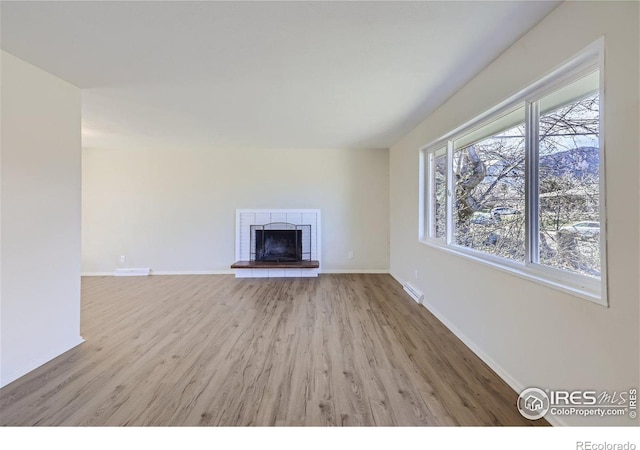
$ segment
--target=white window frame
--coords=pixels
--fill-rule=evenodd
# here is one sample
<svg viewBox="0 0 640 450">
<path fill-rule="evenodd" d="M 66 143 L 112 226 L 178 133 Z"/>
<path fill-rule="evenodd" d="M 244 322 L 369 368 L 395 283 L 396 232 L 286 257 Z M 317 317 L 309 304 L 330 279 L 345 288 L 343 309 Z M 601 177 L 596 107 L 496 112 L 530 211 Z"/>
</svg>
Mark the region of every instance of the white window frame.
<svg viewBox="0 0 640 450">
<path fill-rule="evenodd" d="M 515 275 L 562 291 L 604 306 L 608 306 L 607 292 L 606 225 L 605 158 L 604 38 L 600 38 L 573 58 L 530 86 L 491 109 L 440 138 L 420 148 L 419 241 L 429 246 L 491 266 Z M 539 113 L 537 106 L 540 99 L 584 76 L 599 70 L 599 137 L 600 167 L 599 178 L 601 275 L 599 279 L 554 268 L 538 263 L 538 181 L 537 176 L 538 154 L 538 125 Z M 525 245 L 525 263 L 515 261 L 456 244 L 453 235 L 453 214 L 455 190 L 455 181 L 452 175 L 453 151 L 453 141 L 493 121 L 499 116 L 524 105 L 525 107 L 526 145 L 525 180 L 525 220 L 526 224 Z M 447 147 L 447 168 L 446 239 L 435 238 L 434 210 L 435 206 L 432 202 L 434 184 L 432 167 L 435 151 Z"/>
</svg>

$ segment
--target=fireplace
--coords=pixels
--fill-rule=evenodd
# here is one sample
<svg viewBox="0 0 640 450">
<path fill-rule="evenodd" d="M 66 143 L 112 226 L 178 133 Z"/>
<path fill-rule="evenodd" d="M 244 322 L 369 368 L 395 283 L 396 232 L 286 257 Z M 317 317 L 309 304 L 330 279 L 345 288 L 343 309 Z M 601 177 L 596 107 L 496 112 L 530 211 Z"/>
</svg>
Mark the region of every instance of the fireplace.
<svg viewBox="0 0 640 450">
<path fill-rule="evenodd" d="M 320 260 L 321 212 L 317 209 L 236 209 L 236 260 L 231 266 L 237 278 L 317 277 L 320 270 Z"/>
<path fill-rule="evenodd" d="M 263 230 L 257 229 L 255 232 L 255 241 L 256 245 L 255 254 L 255 261 L 261 261 L 286 262 L 302 260 L 302 230 Z"/>
</svg>

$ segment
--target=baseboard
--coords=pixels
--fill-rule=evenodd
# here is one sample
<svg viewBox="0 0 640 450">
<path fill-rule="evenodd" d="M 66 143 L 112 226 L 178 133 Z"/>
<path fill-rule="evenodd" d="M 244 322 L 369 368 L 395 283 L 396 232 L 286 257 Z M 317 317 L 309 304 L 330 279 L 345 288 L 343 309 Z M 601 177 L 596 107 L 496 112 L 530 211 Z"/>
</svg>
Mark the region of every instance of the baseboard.
<svg viewBox="0 0 640 450">
<path fill-rule="evenodd" d="M 448 329 L 457 337 L 477 356 L 486 364 L 504 381 L 518 394 L 525 389 L 524 384 L 519 382 L 516 378 L 487 354 L 471 339 L 452 323 L 443 315 L 423 298 L 421 304 L 431 313 Z M 562 418 L 555 416 L 549 415 L 544 419 L 554 426 L 569 426 Z M 391 276 L 404 287 L 405 282 L 391 272 Z"/>
<path fill-rule="evenodd" d="M 234 271 L 229 269 L 227 270 L 223 270 L 189 271 L 161 271 L 151 270 L 150 275 L 155 275 L 159 276 L 168 275 L 233 275 Z M 115 276 L 113 272 L 82 272 L 81 276 L 85 277 L 110 276 Z"/>
<path fill-rule="evenodd" d="M 225 270 L 208 270 L 168 271 L 163 271 L 151 270 L 151 276 L 156 275 L 160 276 L 165 275 L 233 275 L 236 271 L 229 269 Z M 322 274 L 388 274 L 390 273 L 388 269 L 323 269 L 319 271 Z M 85 277 L 114 276 L 114 272 L 82 272 L 81 276 Z"/>
<path fill-rule="evenodd" d="M 160 271 L 152 270 L 150 275 L 232 275 L 236 272 L 230 269 L 226 269 L 224 270 L 204 270 L 198 271 L 200 270 L 178 271 Z"/>
<path fill-rule="evenodd" d="M 320 273 L 323 274 L 389 274 L 389 269 L 321 269 Z"/>
</svg>

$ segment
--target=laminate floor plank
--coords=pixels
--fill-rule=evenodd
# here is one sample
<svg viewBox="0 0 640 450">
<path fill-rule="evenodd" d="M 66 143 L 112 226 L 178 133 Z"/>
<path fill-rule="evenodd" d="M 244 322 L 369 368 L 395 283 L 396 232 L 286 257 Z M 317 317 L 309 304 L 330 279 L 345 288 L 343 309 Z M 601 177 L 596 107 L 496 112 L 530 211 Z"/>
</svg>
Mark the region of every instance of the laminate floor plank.
<svg viewBox="0 0 640 450">
<path fill-rule="evenodd" d="M 0 390 L 0 426 L 419 426 L 452 425 L 547 425 L 544 421 L 531 422 L 520 416 L 515 407 L 517 394 L 426 309 L 412 301 L 391 276 L 382 274 L 340 274 L 315 278 L 239 279 L 226 275 L 200 275 L 133 277 L 83 277 L 81 333 L 86 341 Z"/>
</svg>

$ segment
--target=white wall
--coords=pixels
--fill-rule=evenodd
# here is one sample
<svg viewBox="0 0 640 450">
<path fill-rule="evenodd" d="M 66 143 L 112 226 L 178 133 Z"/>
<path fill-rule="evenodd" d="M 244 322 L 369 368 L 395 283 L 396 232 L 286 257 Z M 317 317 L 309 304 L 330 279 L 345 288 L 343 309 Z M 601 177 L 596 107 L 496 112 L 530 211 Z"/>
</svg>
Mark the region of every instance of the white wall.
<svg viewBox="0 0 640 450">
<path fill-rule="evenodd" d="M 638 3 L 567 2 L 560 6 L 392 148 L 390 154 L 391 272 L 398 280 L 412 280 L 425 294 L 425 305 L 454 330 L 518 390 L 531 386 L 553 389 L 589 389 L 619 391 L 639 386 L 639 222 L 639 62 Z M 602 35 L 606 35 L 605 102 L 607 202 L 608 206 L 609 309 L 598 305 L 419 243 L 418 238 L 418 149 L 514 94 L 568 59 Z M 627 417 L 605 419 L 566 417 L 562 420 L 569 424 L 638 424 Z M 416 268 L 420 279 L 413 281 Z"/>
<path fill-rule="evenodd" d="M 81 342 L 80 331 L 80 191 L 81 187 L 80 106 L 80 91 L 73 86 L 3 51 L 1 57 L 1 172 L 0 357 L 0 386 L 5 385 Z"/>
<path fill-rule="evenodd" d="M 235 208 L 319 208 L 322 212 L 322 252 L 321 271 L 388 271 L 389 243 L 388 150 L 334 150 L 276 149 L 264 150 L 211 148 L 201 149 L 177 148 L 124 148 L 120 149 L 83 149 L 83 211 L 82 248 L 84 273 L 112 273 L 116 267 L 148 267 L 157 272 L 209 272 L 228 271 L 235 257 Z M 125 265 L 119 262 L 120 254 L 128 257 Z M 354 251 L 354 259 L 348 259 L 348 251 Z"/>
</svg>

